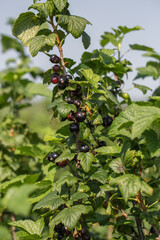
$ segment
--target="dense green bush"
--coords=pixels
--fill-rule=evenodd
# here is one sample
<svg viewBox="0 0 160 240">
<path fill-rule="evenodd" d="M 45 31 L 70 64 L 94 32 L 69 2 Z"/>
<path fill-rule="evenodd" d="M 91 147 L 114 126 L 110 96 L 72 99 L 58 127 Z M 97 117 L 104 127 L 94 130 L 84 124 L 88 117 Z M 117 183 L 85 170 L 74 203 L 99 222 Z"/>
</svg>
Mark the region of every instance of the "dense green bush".
<svg viewBox="0 0 160 240">
<path fill-rule="evenodd" d="M 1 147 L 3 151 L 2 156 L 2 168 L 7 168 L 12 173 L 3 177 L 1 185 L 2 192 L 1 209 L 1 224 L 3 239 L 9 239 L 8 234 L 12 233 L 13 239 L 47 239 L 87 239 L 143 239 L 155 239 L 160 234 L 159 195 L 159 169 L 160 159 L 159 132 L 160 104 L 159 89 L 157 89 L 147 102 L 132 102 L 128 93 L 122 90 L 125 77 L 132 71 L 131 64 L 120 51 L 123 39 L 128 32 L 142 30 L 138 25 L 132 28 L 121 26 L 101 36 L 101 49 L 97 49 L 92 52 L 84 52 L 78 65 L 74 60 L 63 56 L 63 47 L 66 37 L 70 34 L 75 38 L 81 38 L 85 49 L 90 46 L 90 36 L 84 31 L 89 21 L 81 17 L 72 15 L 69 10 L 69 4 L 67 0 L 49 0 L 43 3 L 34 0 L 28 11 L 19 15 L 13 26 L 13 35 L 21 40 L 24 46 L 29 47 L 30 52 L 33 57 L 42 51 L 54 65 L 44 73 L 43 86 L 30 82 L 22 77 L 28 72 L 34 77 L 43 74 L 38 69 L 30 68 L 24 59 L 16 68 L 9 68 L 1 74 L 2 98 L 5 106 L 6 102 L 11 106 L 12 116 L 8 116 L 2 122 Z M 45 143 L 34 133 L 30 133 L 17 116 L 20 108 L 26 106 L 26 100 L 35 94 L 50 96 L 50 91 L 45 88 L 48 83 L 53 87 L 51 101 L 47 109 L 52 112 L 51 119 L 55 118 L 60 121 L 53 134 L 43 136 Z M 144 56 L 150 57 L 155 60 L 147 62 L 145 67 L 138 68 L 136 79 L 152 76 L 154 80 L 158 79 L 160 74 L 160 55 L 150 47 L 134 44 L 129 46 L 129 50 L 139 50 L 145 52 Z M 18 46 L 21 58 L 28 60 L 20 44 L 15 40 L 10 40 Z M 150 88 L 134 83 L 134 87 L 146 94 Z M 5 132 L 7 139 L 12 140 L 12 145 L 7 146 L 3 136 Z M 53 47 L 57 47 L 59 51 L 59 57 L 52 52 Z M 7 221 L 13 230 L 9 232 L 5 226 Z M 15 137 L 21 135 L 18 142 L 13 138 L 16 130 Z M 106 48 L 108 43 L 113 45 L 112 49 Z M 17 168 L 13 167 L 14 158 Z M 24 102 L 18 101 L 23 98 Z M 9 117 L 10 121 L 6 121 Z"/>
</svg>

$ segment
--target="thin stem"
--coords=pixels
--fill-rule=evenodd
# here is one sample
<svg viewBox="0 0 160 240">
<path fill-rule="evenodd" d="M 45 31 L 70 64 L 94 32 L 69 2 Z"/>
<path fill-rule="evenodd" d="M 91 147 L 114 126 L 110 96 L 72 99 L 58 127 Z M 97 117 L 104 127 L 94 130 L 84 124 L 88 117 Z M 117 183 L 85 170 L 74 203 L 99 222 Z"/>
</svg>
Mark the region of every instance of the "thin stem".
<svg viewBox="0 0 160 240">
<path fill-rule="evenodd" d="M 79 133 L 80 132 L 76 133 L 76 145 L 77 155 L 79 152 Z"/>
<path fill-rule="evenodd" d="M 16 234 L 15 236 L 16 230 L 16 229 L 13 225 L 12 228 L 12 232 L 13 240 L 16 240 Z M 11 219 L 12 223 L 13 222 L 15 221 L 15 217 L 14 214 L 12 214 Z"/>
<path fill-rule="evenodd" d="M 144 236 L 142 229 L 142 224 L 141 220 L 138 215 L 135 215 L 135 218 L 138 230 L 139 234 L 140 240 L 144 240 L 145 239 Z"/>
<path fill-rule="evenodd" d="M 59 50 L 61 62 L 63 70 L 63 74 L 66 75 L 66 70 L 64 60 L 63 53 L 63 49 L 62 49 L 60 40 L 57 29 L 56 28 L 53 21 L 53 19 L 52 17 L 50 23 L 53 29 L 57 36 L 58 50 Z"/>
<path fill-rule="evenodd" d="M 128 49 L 122 56 L 121 54 L 120 60 L 129 52 L 132 50 L 130 49 Z"/>
<path fill-rule="evenodd" d="M 70 168 L 72 173 L 73 173 L 74 176 L 78 177 L 78 176 L 77 172 L 75 172 L 70 162 L 67 160 L 67 164 Z"/>
</svg>

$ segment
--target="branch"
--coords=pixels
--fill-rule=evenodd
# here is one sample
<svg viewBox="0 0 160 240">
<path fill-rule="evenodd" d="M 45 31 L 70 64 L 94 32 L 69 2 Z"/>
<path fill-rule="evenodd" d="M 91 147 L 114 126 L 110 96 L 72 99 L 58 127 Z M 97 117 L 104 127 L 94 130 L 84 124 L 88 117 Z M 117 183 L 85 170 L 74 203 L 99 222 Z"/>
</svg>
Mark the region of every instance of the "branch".
<svg viewBox="0 0 160 240">
<path fill-rule="evenodd" d="M 52 17 L 50 23 L 53 29 L 57 36 L 58 50 L 59 50 L 61 62 L 63 70 L 63 74 L 66 75 L 66 71 L 63 55 L 63 49 L 62 49 L 60 40 L 57 29 L 56 28 L 53 21 L 53 19 Z"/>
<path fill-rule="evenodd" d="M 15 236 L 16 230 L 16 229 L 13 225 L 12 228 L 12 232 L 13 240 L 16 240 L 16 234 Z M 15 217 L 14 214 L 12 214 L 11 219 L 12 222 L 15 221 Z"/>
</svg>

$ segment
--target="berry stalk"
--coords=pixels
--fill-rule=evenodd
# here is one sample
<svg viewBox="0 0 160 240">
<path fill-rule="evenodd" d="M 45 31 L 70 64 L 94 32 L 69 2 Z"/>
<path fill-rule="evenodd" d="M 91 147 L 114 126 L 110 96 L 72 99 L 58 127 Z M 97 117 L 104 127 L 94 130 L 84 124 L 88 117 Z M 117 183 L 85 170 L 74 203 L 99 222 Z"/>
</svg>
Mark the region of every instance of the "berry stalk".
<svg viewBox="0 0 160 240">
<path fill-rule="evenodd" d="M 60 54 L 60 58 L 63 70 L 63 74 L 66 75 L 66 73 L 67 75 L 64 61 L 63 57 L 64 59 L 63 54 L 63 49 L 62 49 L 60 40 L 57 29 L 56 28 L 53 21 L 53 19 L 52 17 L 50 23 L 53 29 L 57 36 L 58 49 Z"/>
</svg>

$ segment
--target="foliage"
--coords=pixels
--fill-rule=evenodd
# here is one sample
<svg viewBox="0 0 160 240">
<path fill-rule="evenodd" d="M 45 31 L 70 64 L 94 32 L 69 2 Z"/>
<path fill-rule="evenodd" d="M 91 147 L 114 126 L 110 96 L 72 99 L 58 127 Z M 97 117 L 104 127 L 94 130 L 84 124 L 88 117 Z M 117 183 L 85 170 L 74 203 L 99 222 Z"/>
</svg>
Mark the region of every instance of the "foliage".
<svg viewBox="0 0 160 240">
<path fill-rule="evenodd" d="M 160 234 L 159 193 L 159 163 L 160 149 L 159 138 L 160 110 L 158 88 L 148 102 L 132 102 L 128 93 L 122 90 L 125 77 L 132 70 L 130 61 L 126 60 L 121 52 L 122 42 L 127 33 L 143 29 L 139 26 L 129 28 L 125 26 L 120 26 L 110 32 L 105 32 L 101 37 L 101 49 L 97 49 L 92 52 L 85 51 L 82 56 L 80 64 L 75 66 L 74 60 L 64 57 L 62 48 L 69 33 L 75 38 L 81 38 L 85 49 L 89 48 L 90 38 L 84 30 L 90 22 L 82 17 L 71 15 L 69 9 L 69 4 L 67 0 L 49 0 L 42 3 L 38 0 L 34 0 L 28 11 L 20 14 L 13 26 L 13 35 L 21 40 L 24 45 L 29 47 L 31 55 L 35 56 L 40 52 L 47 54 L 54 66 L 44 73 L 44 85 L 35 83 L 23 77 L 28 72 L 34 79 L 37 75 L 42 76 L 41 70 L 30 67 L 23 48 L 17 40 L 6 36 L 2 36 L 3 51 L 13 48 L 19 52 L 21 63 L 13 68 L 9 67 L 0 74 L 1 87 L 1 108 L 10 107 L 10 113 L 2 121 L 2 131 L 0 139 L 2 151 L 1 182 L 2 199 L 0 203 L 1 208 L 2 222 L 8 222 L 13 231 L 7 229 L 7 224 L 0 226 L 6 240 L 11 233 L 18 240 L 37 239 L 103 239 L 96 229 L 104 226 L 108 231 L 112 231 L 112 239 L 154 239 Z M 52 98 L 48 108 L 52 113 L 51 118 L 59 119 L 59 125 L 51 135 L 47 134 L 44 137 L 45 143 L 34 133 L 29 131 L 22 121 L 18 117 L 20 109 L 28 106 L 29 100 L 37 94 Z M 137 69 L 138 73 L 134 80 L 151 76 L 156 80 L 159 76 L 160 70 L 160 56 L 150 47 L 133 43 L 129 50 L 145 51 L 144 56 L 154 58 L 154 61 L 147 62 L 146 66 Z M 140 90 L 145 94 L 152 89 L 145 86 L 134 83 L 134 87 Z M 59 51 L 59 57 L 49 52 L 56 46 Z M 53 86 L 52 93 L 46 88 L 47 84 Z M 113 44 L 113 49 L 105 48 L 108 43 Z M 7 220 L 4 218 L 7 210 Z M 17 229 L 16 234 L 13 228 Z"/>
</svg>

